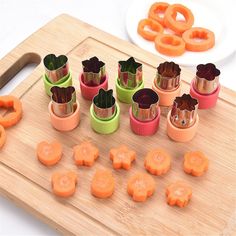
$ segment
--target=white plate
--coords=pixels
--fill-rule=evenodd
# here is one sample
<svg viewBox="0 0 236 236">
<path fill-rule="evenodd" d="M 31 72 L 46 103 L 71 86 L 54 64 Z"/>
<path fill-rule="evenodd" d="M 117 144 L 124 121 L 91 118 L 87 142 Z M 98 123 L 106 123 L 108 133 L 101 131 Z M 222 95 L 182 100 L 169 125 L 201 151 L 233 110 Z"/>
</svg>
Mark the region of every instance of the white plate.
<svg viewBox="0 0 236 236">
<path fill-rule="evenodd" d="M 209 29 L 214 32 L 216 41 L 215 46 L 211 49 L 207 51 L 203 52 L 192 52 L 186 51 L 183 55 L 176 57 L 169 57 L 159 53 L 156 50 L 153 42 L 150 42 L 144 39 L 137 33 L 137 29 L 138 23 L 142 18 L 147 18 L 148 11 L 150 7 L 156 0 L 134 0 L 130 6 L 127 12 L 126 21 L 126 28 L 130 38 L 134 43 L 142 48 L 155 54 L 159 55 L 167 60 L 171 60 L 179 64 L 187 66 L 194 66 L 201 63 L 206 63 L 211 62 L 213 63 L 220 62 L 230 55 L 235 51 L 235 36 L 233 32 L 234 27 L 232 23 L 233 21 L 230 15 L 231 11 L 227 11 L 224 7 L 215 1 L 207 0 L 188 0 L 190 1 L 178 0 L 176 1 L 168 0 L 168 3 L 172 4 L 175 3 L 180 3 L 188 7 L 193 12 L 195 20 L 193 26 L 199 27 L 203 27 Z M 223 1 L 227 6 L 227 10 L 231 6 L 227 4 Z"/>
</svg>

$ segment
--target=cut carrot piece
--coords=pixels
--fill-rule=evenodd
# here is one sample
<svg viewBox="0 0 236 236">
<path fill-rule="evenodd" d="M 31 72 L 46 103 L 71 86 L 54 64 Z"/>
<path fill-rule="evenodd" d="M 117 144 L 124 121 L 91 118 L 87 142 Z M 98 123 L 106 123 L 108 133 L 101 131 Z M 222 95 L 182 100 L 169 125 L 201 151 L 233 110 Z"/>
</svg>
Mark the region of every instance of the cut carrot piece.
<svg viewBox="0 0 236 236">
<path fill-rule="evenodd" d="M 190 186 L 186 183 L 182 181 L 178 181 L 176 182 L 171 184 L 167 187 L 166 192 L 167 199 L 167 203 L 172 206 L 175 205 L 181 207 L 181 208 L 186 206 L 190 200 L 192 195 L 192 190 Z"/>
<path fill-rule="evenodd" d="M 169 4 L 165 2 L 154 2 L 156 3 L 152 4 L 149 10 L 148 17 L 158 22 L 164 26 L 164 14 L 166 10 L 169 6 Z M 163 14 L 163 17 L 160 16 L 160 14 Z"/>
<path fill-rule="evenodd" d="M 132 197 L 134 201 L 141 202 L 142 202 L 146 201 L 148 197 L 149 197 L 154 193 L 155 189 L 155 183 L 153 178 L 149 174 L 143 173 L 137 173 L 131 177 L 128 182 L 127 189 L 128 194 Z"/>
<path fill-rule="evenodd" d="M 45 141 L 41 141 L 37 146 L 37 156 L 39 161 L 43 164 L 47 166 L 51 166 L 56 164 L 57 163 L 58 163 L 61 158 L 62 154 L 62 148 L 61 144 L 57 141 L 53 141 L 52 143 L 48 143 Z"/>
<path fill-rule="evenodd" d="M 161 175 L 167 173 L 170 168 L 171 164 L 171 158 L 169 154 L 163 149 L 159 148 L 152 150 L 149 152 L 147 154 L 145 158 L 144 165 L 147 171 L 154 175 Z"/>
<path fill-rule="evenodd" d="M 164 17 L 164 22 L 165 26 L 169 28 L 178 34 L 180 34 L 180 35 L 185 31 L 191 28 L 194 22 L 194 17 L 190 9 L 189 9 L 183 5 L 179 4 L 175 4 L 171 5 L 166 9 Z M 177 21 L 176 18 L 178 12 L 182 14 L 184 16 L 185 20 L 186 21 Z"/>
<path fill-rule="evenodd" d="M 73 195 L 74 194 L 77 182 L 77 175 L 76 173 L 72 171 L 67 171 L 69 172 L 62 172 L 54 173 L 52 176 L 52 188 L 53 192 L 56 196 L 63 197 L 69 197 Z"/>
<path fill-rule="evenodd" d="M 126 146 L 124 145 L 122 145 L 117 148 L 112 148 L 110 151 L 110 158 L 113 162 L 113 167 L 114 169 L 118 169 L 122 168 L 126 170 L 129 170 L 131 167 L 131 163 L 136 159 L 136 155 L 135 151 L 131 150 Z"/>
<path fill-rule="evenodd" d="M 17 124 L 22 117 L 22 105 L 20 100 L 16 97 L 9 95 L 5 96 L 0 96 L 0 107 L 6 108 L 7 109 L 12 108 L 13 110 L 13 112 L 11 112 L 3 116 L 0 114 L 0 125 L 1 125 L 6 128 L 14 125 Z"/>
<path fill-rule="evenodd" d="M 115 185 L 115 181 L 111 171 L 109 170 L 97 170 L 93 178 L 91 185 L 91 194 L 98 198 L 107 198 L 111 196 L 113 194 Z"/>
<path fill-rule="evenodd" d="M 158 22 L 151 19 L 144 19 L 140 21 L 138 25 L 138 34 L 139 34 L 145 39 L 150 41 L 154 41 L 157 35 L 158 35 L 164 31 L 163 26 Z M 145 29 L 145 27 L 149 27 L 151 29 L 149 30 Z"/>
<path fill-rule="evenodd" d="M 204 174 L 204 172 L 206 172 L 208 168 L 209 162 L 206 156 L 202 152 L 198 151 L 193 151 L 195 152 L 189 152 L 184 155 L 184 165 L 183 163 L 184 170 L 185 172 L 194 176 L 200 176 Z"/>
<path fill-rule="evenodd" d="M 97 159 L 99 155 L 99 151 L 97 147 L 90 142 L 89 141 L 85 141 L 78 145 L 77 145 L 73 148 L 74 152 L 74 159 L 76 164 L 80 166 L 84 165 L 85 166 L 91 166 L 93 165 L 95 160 Z"/>
<path fill-rule="evenodd" d="M 175 35 L 169 35 L 161 34 L 163 35 L 158 35 L 155 39 L 155 47 L 157 51 L 165 55 L 172 56 L 178 56 L 182 55 L 185 51 L 185 44 L 182 38 L 179 37 Z"/>
<path fill-rule="evenodd" d="M 215 37 L 213 32 L 207 29 L 198 27 L 195 27 L 188 30 L 183 33 L 182 37 L 185 42 L 185 46 L 186 50 L 199 52 L 201 51 L 205 51 L 211 48 L 215 45 Z"/>
<path fill-rule="evenodd" d="M 1 124 L 0 127 L 0 150 L 2 148 L 6 141 L 6 133 L 4 128 Z"/>
</svg>

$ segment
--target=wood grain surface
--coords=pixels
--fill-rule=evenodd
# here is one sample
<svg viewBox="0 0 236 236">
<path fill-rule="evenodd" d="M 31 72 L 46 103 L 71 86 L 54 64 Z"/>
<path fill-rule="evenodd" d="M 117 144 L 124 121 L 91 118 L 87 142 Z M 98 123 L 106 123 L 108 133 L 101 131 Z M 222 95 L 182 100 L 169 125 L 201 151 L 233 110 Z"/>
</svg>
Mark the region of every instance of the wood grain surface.
<svg viewBox="0 0 236 236">
<path fill-rule="evenodd" d="M 133 55 L 143 66 L 145 86 L 150 87 L 156 71 L 156 66 L 164 60 L 156 56 L 67 15 L 60 15 L 28 38 L 0 61 L 0 86 L 2 86 L 23 67 L 28 63 L 40 63 L 29 77 L 24 80 L 12 93 L 22 100 L 24 112 L 23 119 L 17 126 L 7 129 L 7 142 L 0 152 L 0 193 L 6 196 L 64 234 L 81 235 L 234 235 L 236 225 L 236 110 L 236 93 L 226 88 L 222 88 L 217 106 L 213 109 L 199 111 L 200 121 L 199 128 L 196 136 L 190 143 L 177 143 L 170 140 L 166 134 L 166 118 L 162 114 L 159 130 L 153 137 L 142 137 L 134 135 L 130 130 L 128 113 L 129 105 L 121 104 L 121 121 L 119 130 L 112 135 L 99 135 L 91 130 L 89 118 L 89 109 L 90 103 L 82 98 L 79 89 L 78 76 L 82 69 L 81 64 L 82 60 L 95 56 L 104 61 L 109 75 L 109 87 L 114 89 L 117 75 L 118 60 L 124 60 Z M 45 95 L 42 78 L 45 69 L 40 61 L 48 53 L 64 54 L 68 56 L 74 84 L 81 107 L 81 122 L 78 128 L 70 132 L 61 133 L 53 129 L 50 123 L 47 107 L 50 99 Z M 157 188 L 155 193 L 146 203 L 134 203 L 126 191 L 127 180 L 134 173 L 138 171 L 145 171 L 143 164 L 145 154 L 151 149 L 157 147 L 166 148 L 172 156 L 172 166 L 170 171 L 162 177 L 154 177 Z M 55 171 L 73 169 L 78 173 L 79 179 L 76 194 L 68 199 L 58 199 L 51 192 L 51 176 Z M 110 199 L 102 200 L 93 197 L 90 193 L 90 185 L 93 175 L 98 168 L 108 168 L 112 169 L 116 182 L 114 195 Z M 180 179 L 187 181 L 193 187 L 193 196 L 189 205 L 183 209 L 167 206 L 165 198 L 165 189 L 168 184 Z M 63 145 L 63 156 L 58 165 L 48 168 L 39 163 L 36 157 L 35 151 L 37 143 L 43 140 L 48 141 L 58 139 Z M 184 153 L 191 150 L 203 150 L 210 160 L 209 170 L 203 177 L 193 177 L 184 173 L 182 166 Z M 84 140 L 91 140 L 99 146 L 100 156 L 92 168 L 82 167 L 76 167 L 72 157 L 72 147 Z M 115 171 L 109 159 L 109 148 L 125 143 L 137 151 L 137 159 L 130 171 L 121 170 Z M 182 67 L 182 92 L 189 92 L 189 83 L 195 74 Z"/>
</svg>

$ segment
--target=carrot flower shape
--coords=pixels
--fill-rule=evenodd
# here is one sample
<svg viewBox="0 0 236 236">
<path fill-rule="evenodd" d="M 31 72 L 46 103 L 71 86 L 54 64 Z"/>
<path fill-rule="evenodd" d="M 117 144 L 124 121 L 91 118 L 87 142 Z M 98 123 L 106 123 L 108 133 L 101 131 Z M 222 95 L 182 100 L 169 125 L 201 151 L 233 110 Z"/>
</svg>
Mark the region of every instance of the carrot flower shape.
<svg viewBox="0 0 236 236">
<path fill-rule="evenodd" d="M 86 141 L 85 141 L 78 145 L 77 145 L 73 148 L 74 152 L 74 159 L 76 164 L 80 166 L 84 165 L 85 166 L 92 166 L 97 158 L 98 158 L 99 154 L 99 150 L 98 149 L 95 145 L 90 142 Z"/>
<path fill-rule="evenodd" d="M 115 181 L 111 171 L 106 169 L 107 170 L 97 170 L 92 180 L 91 187 L 91 194 L 98 198 L 107 198 L 111 196 L 113 194 L 115 185 Z"/>
<path fill-rule="evenodd" d="M 176 182 L 171 184 L 167 187 L 166 191 L 167 203 L 172 206 L 175 205 L 181 207 L 181 208 L 186 206 L 190 200 L 192 195 L 192 190 L 190 186 L 186 183 L 182 181 L 178 181 Z"/>
<path fill-rule="evenodd" d="M 63 197 L 69 197 L 73 195 L 75 191 L 77 182 L 77 177 L 76 173 L 72 171 L 67 171 L 69 172 L 58 172 L 53 174 L 52 177 L 51 182 L 52 180 L 52 188 L 53 192 L 56 196 Z"/>
<path fill-rule="evenodd" d="M 112 148 L 110 151 L 110 158 L 113 162 L 113 167 L 114 169 L 118 169 L 122 168 L 126 170 L 128 170 L 131 168 L 131 164 L 136 158 L 136 152 L 132 150 L 130 150 L 127 146 L 123 145 L 122 145 L 117 148 Z"/>
<path fill-rule="evenodd" d="M 184 165 L 183 163 L 184 170 L 185 172 L 194 176 L 200 176 L 204 174 L 204 172 L 206 172 L 208 168 L 209 162 L 206 156 L 202 152 L 198 151 L 193 151 L 195 152 L 187 152 L 184 156 Z"/>
<path fill-rule="evenodd" d="M 45 142 L 47 141 L 41 141 L 37 146 L 37 156 L 39 161 L 43 164 L 47 166 L 51 166 L 56 164 L 57 163 L 58 163 L 61 158 L 62 154 L 62 146 L 59 141 L 54 141 L 50 143 Z"/>
<path fill-rule="evenodd" d="M 170 168 L 171 164 L 171 158 L 169 154 L 163 149 L 162 148 L 158 148 L 153 150 L 152 150 L 149 152 L 147 154 L 145 158 L 144 165 L 147 171 L 154 175 L 162 175 L 166 173 L 167 173 Z"/>
<path fill-rule="evenodd" d="M 143 173 L 137 173 L 131 177 L 128 182 L 127 189 L 128 194 L 132 197 L 134 201 L 141 202 L 142 202 L 146 201 L 148 197 L 149 197 L 154 193 L 155 189 L 155 183 L 153 178 L 149 174 Z"/>
</svg>

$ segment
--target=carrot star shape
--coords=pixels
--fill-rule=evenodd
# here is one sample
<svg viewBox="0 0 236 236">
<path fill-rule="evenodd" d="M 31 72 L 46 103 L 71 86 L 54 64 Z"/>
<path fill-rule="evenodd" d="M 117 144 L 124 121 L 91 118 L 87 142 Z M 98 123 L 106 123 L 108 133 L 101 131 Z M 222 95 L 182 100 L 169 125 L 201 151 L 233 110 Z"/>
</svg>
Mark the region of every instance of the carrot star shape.
<svg viewBox="0 0 236 236">
<path fill-rule="evenodd" d="M 136 152 L 130 149 L 126 146 L 124 145 L 122 145 L 117 148 L 112 148 L 110 151 L 110 158 L 113 162 L 113 168 L 115 169 L 119 169 L 124 168 L 122 169 L 128 170 L 131 168 L 131 164 L 136 158 Z"/>
<path fill-rule="evenodd" d="M 74 159 L 76 164 L 80 166 L 84 165 L 85 166 L 92 166 L 97 158 L 98 158 L 99 154 L 99 150 L 98 149 L 95 145 L 90 142 L 86 141 L 85 141 L 78 145 L 77 145 L 73 148 L 74 152 Z"/>
<path fill-rule="evenodd" d="M 190 200 L 192 195 L 192 190 L 190 186 L 186 183 L 182 181 L 178 181 L 176 182 L 171 184 L 167 187 L 166 191 L 167 203 L 172 206 L 176 205 L 177 206 L 181 207 L 181 208 L 186 206 Z"/>
</svg>

